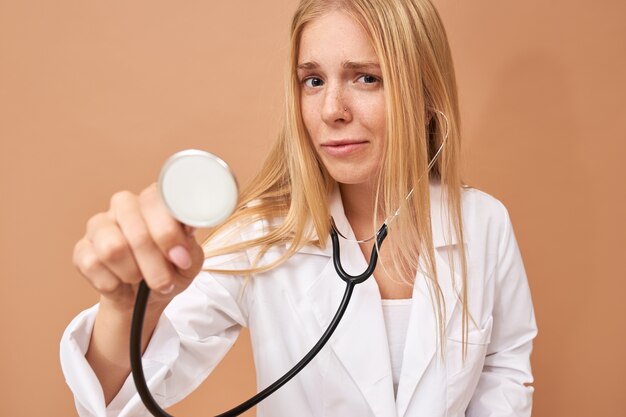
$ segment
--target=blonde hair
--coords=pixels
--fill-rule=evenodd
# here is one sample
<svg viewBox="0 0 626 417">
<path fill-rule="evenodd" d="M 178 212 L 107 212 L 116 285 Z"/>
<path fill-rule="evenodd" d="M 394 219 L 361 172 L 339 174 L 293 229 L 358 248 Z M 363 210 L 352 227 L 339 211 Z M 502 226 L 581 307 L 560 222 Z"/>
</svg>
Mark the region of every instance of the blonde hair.
<svg viewBox="0 0 626 417">
<path fill-rule="evenodd" d="M 332 10 L 340 10 L 352 16 L 366 31 L 380 61 L 386 105 L 386 146 L 378 178 L 373 230 L 377 227 L 375 219 L 388 217 L 400 207 L 402 212 L 390 225 L 390 234 L 395 238 L 386 244 L 395 268 L 400 271 L 413 270 L 423 255 L 432 298 L 437 314 L 439 344 L 445 340 L 445 302 L 437 277 L 431 227 L 429 180 L 440 181 L 449 216 L 458 240 L 461 253 L 461 268 L 462 336 L 465 355 L 468 326 L 466 266 L 461 213 L 460 136 L 460 121 L 454 68 L 445 31 L 436 10 L 429 0 L 302 0 L 294 15 L 292 22 L 283 124 L 277 140 L 259 173 L 241 194 L 237 211 L 215 233 L 230 230 L 238 230 L 260 220 L 281 219 L 274 227 L 261 236 L 212 250 L 206 257 L 258 248 L 257 262 L 271 246 L 285 245 L 287 249 L 281 257 L 266 265 L 253 264 L 248 270 L 220 271 L 235 274 L 250 274 L 271 269 L 284 262 L 306 243 L 325 247 L 330 231 L 328 197 L 336 184 L 317 156 L 302 120 L 300 109 L 300 85 L 296 72 L 301 34 L 308 23 Z M 448 140 L 429 173 L 427 166 L 443 142 L 444 129 L 448 134 Z M 415 192 L 406 200 L 407 193 L 412 187 Z M 446 122 L 438 111 L 448 116 Z"/>
</svg>

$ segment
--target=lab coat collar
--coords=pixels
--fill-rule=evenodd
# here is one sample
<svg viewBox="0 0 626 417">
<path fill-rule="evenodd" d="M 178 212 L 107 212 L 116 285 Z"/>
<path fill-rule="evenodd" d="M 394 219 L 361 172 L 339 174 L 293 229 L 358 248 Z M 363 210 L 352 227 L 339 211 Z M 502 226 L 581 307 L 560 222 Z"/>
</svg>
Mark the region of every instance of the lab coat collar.
<svg viewBox="0 0 626 417">
<path fill-rule="evenodd" d="M 456 235 L 450 227 L 448 219 L 448 205 L 440 182 L 432 179 L 429 183 L 430 207 L 431 226 L 433 246 L 439 248 L 457 244 L 458 240 Z M 337 227 L 341 233 L 347 236 L 347 233 L 351 233 L 351 228 L 344 211 L 340 192 L 338 187 L 334 188 L 329 200 L 330 213 L 334 220 Z M 324 248 L 320 248 L 313 245 L 306 245 L 298 250 L 301 253 L 314 254 L 332 256 L 332 243 L 328 238 Z M 345 240 L 340 238 L 341 241 Z"/>
<path fill-rule="evenodd" d="M 413 305 L 408 328 L 402 369 L 396 400 L 394 398 L 389 350 L 379 288 L 374 278 L 356 286 L 344 317 L 328 343 L 356 384 L 375 415 L 379 417 L 395 417 L 404 415 L 423 375 L 435 356 L 437 344 L 437 320 L 431 297 L 430 281 L 423 272 L 424 268 L 420 265 L 415 280 L 412 297 Z M 446 259 L 441 253 L 448 246 L 454 248 L 457 243 L 454 234 L 450 233 L 451 239 L 447 242 L 447 209 L 439 183 L 430 183 L 432 229 L 439 283 L 445 300 L 446 322 L 450 319 L 457 305 L 458 291 L 453 285 Z M 302 313 L 306 310 L 314 314 L 320 326 L 320 333 L 325 330 L 335 314 L 345 290 L 345 284 L 337 275 L 331 258 L 325 267 L 308 290 L 301 303 Z M 368 266 L 358 244 L 344 239 L 339 239 L 342 264 L 348 273 L 359 274 Z M 337 226 L 348 239 L 356 239 L 343 210 L 340 193 L 336 188 L 330 202 L 330 210 Z M 329 241 L 325 248 L 305 247 L 298 252 L 332 257 L 332 245 Z"/>
</svg>

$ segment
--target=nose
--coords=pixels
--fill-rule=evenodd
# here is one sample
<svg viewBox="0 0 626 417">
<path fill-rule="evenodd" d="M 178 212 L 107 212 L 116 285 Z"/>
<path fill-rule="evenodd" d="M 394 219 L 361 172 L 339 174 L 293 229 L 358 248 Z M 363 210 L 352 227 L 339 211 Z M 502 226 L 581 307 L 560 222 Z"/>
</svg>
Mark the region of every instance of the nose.
<svg viewBox="0 0 626 417">
<path fill-rule="evenodd" d="M 325 89 L 324 96 L 323 107 L 321 112 L 323 121 L 329 125 L 341 122 L 350 122 L 352 119 L 352 114 L 348 102 L 349 100 L 343 87 L 335 84 L 336 85 L 330 85 Z"/>
</svg>

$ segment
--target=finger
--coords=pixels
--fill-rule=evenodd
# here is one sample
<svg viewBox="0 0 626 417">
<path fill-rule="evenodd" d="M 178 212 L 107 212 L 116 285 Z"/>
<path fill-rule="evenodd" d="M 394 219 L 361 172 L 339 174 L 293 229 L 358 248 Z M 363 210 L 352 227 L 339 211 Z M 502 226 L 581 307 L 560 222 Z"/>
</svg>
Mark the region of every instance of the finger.
<svg viewBox="0 0 626 417">
<path fill-rule="evenodd" d="M 192 266 L 187 269 L 183 269 L 177 268 L 177 273 L 185 280 L 191 280 L 197 276 L 201 269 L 205 258 L 203 249 L 195 240 L 195 238 L 191 237 L 189 239 L 189 251 L 192 262 Z"/>
<path fill-rule="evenodd" d="M 152 289 L 165 293 L 172 290 L 175 279 L 173 266 L 165 257 L 154 241 L 148 229 L 142 214 L 137 197 L 131 193 L 116 194 L 112 200 L 112 210 L 117 223 L 128 243 L 141 273 L 148 286 Z"/>
<path fill-rule="evenodd" d="M 148 229 L 156 244 L 160 248 L 164 255 L 180 269 L 183 270 L 190 268 L 192 264 L 192 260 L 189 251 L 189 235 L 185 226 L 175 219 L 171 214 L 163 202 L 156 186 L 156 184 L 152 184 L 141 193 L 139 197 L 139 201 Z"/>
<path fill-rule="evenodd" d="M 117 224 L 108 216 L 102 216 L 93 222 L 97 224 L 89 234 L 92 246 L 100 261 L 104 263 L 110 271 L 114 273 L 122 282 L 132 284 L 142 281 L 142 275 L 133 255 L 126 239 Z"/>
<path fill-rule="evenodd" d="M 185 232 L 188 237 L 195 237 L 196 228 L 188 225 L 183 225 L 184 227 Z"/>
<path fill-rule="evenodd" d="M 104 295 L 110 295 L 116 292 L 122 283 L 101 261 L 87 238 L 83 238 L 77 242 L 74 248 L 73 257 L 73 262 L 79 271 L 98 292 Z"/>
<path fill-rule="evenodd" d="M 86 232 L 85 236 L 88 240 L 93 241 L 97 232 L 104 224 L 115 223 L 115 219 L 107 213 L 98 213 L 90 218 L 87 222 L 86 227 Z"/>
</svg>

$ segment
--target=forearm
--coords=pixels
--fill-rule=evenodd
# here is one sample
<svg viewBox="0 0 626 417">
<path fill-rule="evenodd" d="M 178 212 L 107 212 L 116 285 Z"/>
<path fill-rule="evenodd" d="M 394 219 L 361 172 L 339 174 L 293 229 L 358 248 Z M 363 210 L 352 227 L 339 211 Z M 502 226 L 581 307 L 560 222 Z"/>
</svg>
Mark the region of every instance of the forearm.
<svg viewBox="0 0 626 417">
<path fill-rule="evenodd" d="M 100 303 L 89 345 L 85 357 L 99 380 L 102 387 L 106 405 L 110 403 L 122 387 L 130 372 L 130 358 L 129 351 L 132 310 L 119 310 L 103 299 Z M 143 353 L 166 305 L 159 306 L 151 305 L 146 313 L 142 335 L 142 351 Z"/>
</svg>

